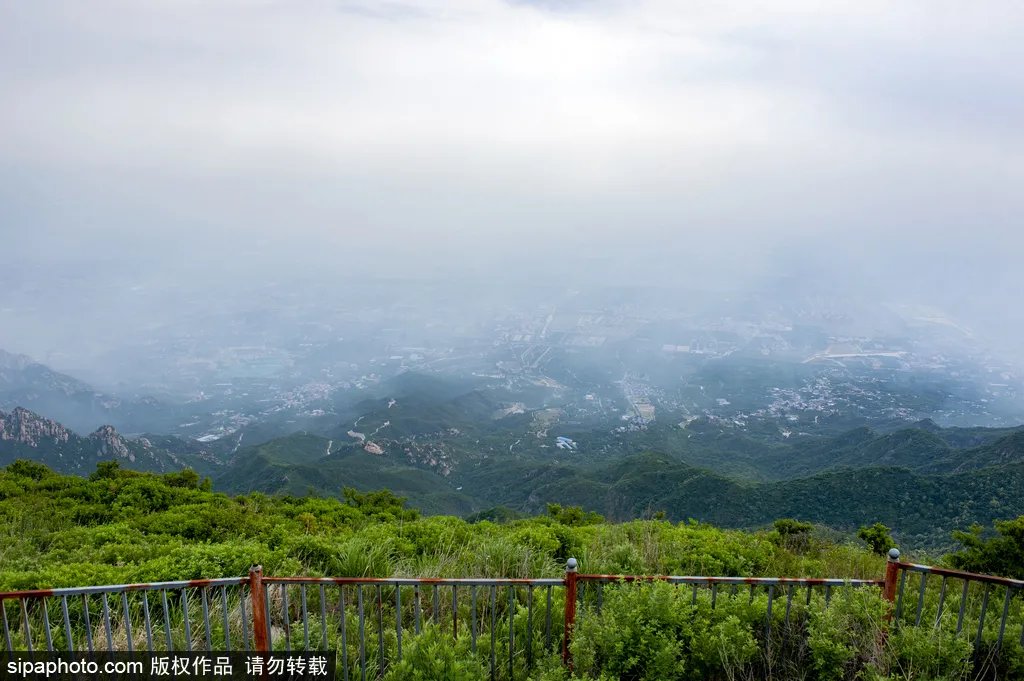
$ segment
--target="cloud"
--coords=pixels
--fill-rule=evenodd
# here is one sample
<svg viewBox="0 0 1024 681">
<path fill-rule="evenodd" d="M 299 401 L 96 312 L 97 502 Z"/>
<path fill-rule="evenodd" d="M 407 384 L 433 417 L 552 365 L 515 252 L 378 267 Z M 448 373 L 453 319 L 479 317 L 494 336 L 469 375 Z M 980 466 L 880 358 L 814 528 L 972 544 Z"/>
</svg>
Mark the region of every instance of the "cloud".
<svg viewBox="0 0 1024 681">
<path fill-rule="evenodd" d="M 0 27 L 0 86 L 8 105 L 0 109 L 0 177 L 4 177 L 0 230 L 35 234 L 90 254 L 97 241 L 136 254 L 184 235 L 227 249 L 246 238 L 371 249 L 404 242 L 410 255 L 518 250 L 542 237 L 557 248 L 614 249 L 624 233 L 661 251 L 665 243 L 747 263 L 793 244 L 866 243 L 910 252 L 926 241 L 946 251 L 966 241 L 989 244 L 1015 230 L 1024 155 L 1021 60 L 1024 11 L 1015 3 L 837 2 L 710 3 L 435 0 L 413 3 L 244 0 L 209 2 L 98 0 L 89 4 L 40 0 L 5 4 Z"/>
</svg>

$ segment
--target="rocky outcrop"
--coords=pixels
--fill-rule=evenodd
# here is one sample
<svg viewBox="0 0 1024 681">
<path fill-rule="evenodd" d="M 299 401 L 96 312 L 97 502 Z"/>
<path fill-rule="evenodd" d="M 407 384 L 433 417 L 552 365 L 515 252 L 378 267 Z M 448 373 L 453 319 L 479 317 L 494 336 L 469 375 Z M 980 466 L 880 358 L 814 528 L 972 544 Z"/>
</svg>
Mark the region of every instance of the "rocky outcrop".
<svg viewBox="0 0 1024 681">
<path fill-rule="evenodd" d="M 129 447 L 125 439 L 117 433 L 113 426 L 108 425 L 104 425 L 90 435 L 89 439 L 94 441 L 97 446 L 97 452 L 102 457 L 107 457 L 111 456 L 128 460 L 133 463 L 136 457 Z"/>
<path fill-rule="evenodd" d="M 38 415 L 24 408 L 16 407 L 11 413 L 0 412 L 0 440 L 34 447 L 38 447 L 40 443 L 45 441 L 63 443 L 67 443 L 72 434 L 61 424 Z"/>
<path fill-rule="evenodd" d="M 160 472 L 175 471 L 187 467 L 202 471 L 221 465 L 216 458 L 196 445 L 168 437 L 163 438 L 183 451 L 179 455 L 155 444 L 149 438 L 127 439 L 111 425 L 102 426 L 86 437 L 79 436 L 58 422 L 41 416 L 21 407 L 15 407 L 10 413 L 0 411 L 0 466 L 6 465 L 21 457 L 43 463 L 60 472 L 81 473 L 91 472 L 100 461 L 119 460 L 125 467 L 137 470 Z"/>
</svg>

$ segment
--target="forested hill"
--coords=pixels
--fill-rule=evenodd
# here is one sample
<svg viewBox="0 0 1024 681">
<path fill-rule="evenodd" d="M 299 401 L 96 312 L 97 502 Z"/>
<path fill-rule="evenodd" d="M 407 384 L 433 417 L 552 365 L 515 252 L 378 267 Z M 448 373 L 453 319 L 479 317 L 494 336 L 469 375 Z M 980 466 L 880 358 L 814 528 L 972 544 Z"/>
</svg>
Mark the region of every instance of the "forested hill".
<svg viewBox="0 0 1024 681">
<path fill-rule="evenodd" d="M 481 416 L 480 397 L 456 398 L 479 407 L 476 411 L 464 405 L 432 411 L 378 405 L 395 419 L 366 429 L 374 442 L 346 435 L 336 439 L 303 432 L 245 447 L 219 441 L 207 444 L 169 436 L 124 437 L 108 426 L 82 437 L 57 423 L 20 408 L 0 415 L 0 466 L 22 457 L 44 463 L 59 471 L 87 475 L 103 460 L 116 460 L 127 469 L 173 472 L 187 467 L 211 478 L 214 488 L 223 492 L 337 496 L 345 486 L 364 491 L 384 488 L 409 499 L 410 505 L 425 513 L 467 516 L 499 505 L 520 513 L 541 513 L 548 503 L 571 503 L 618 521 L 664 513 L 671 520 L 695 519 L 730 527 L 757 528 L 779 517 L 800 517 L 848 532 L 877 521 L 887 523 L 907 545 L 947 548 L 951 531 L 1024 513 L 1024 429 L 941 428 L 927 421 L 877 432 L 863 426 L 834 435 L 814 434 L 786 439 L 752 428 L 740 435 L 713 421 L 694 421 L 685 427 L 654 424 L 626 439 L 600 429 L 572 432 L 577 449 L 550 448 L 537 436 L 509 440 L 508 418 L 493 422 Z M 405 431 L 416 433 L 397 437 L 371 433 Z"/>
</svg>

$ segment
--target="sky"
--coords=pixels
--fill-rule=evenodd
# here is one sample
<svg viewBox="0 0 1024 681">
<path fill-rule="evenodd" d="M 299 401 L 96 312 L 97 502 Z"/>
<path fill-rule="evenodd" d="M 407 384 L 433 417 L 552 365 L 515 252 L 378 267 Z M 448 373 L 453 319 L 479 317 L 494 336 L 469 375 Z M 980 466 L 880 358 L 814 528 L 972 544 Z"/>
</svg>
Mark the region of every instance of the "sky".
<svg viewBox="0 0 1024 681">
<path fill-rule="evenodd" d="M 698 2 L 601 0 L 421 0 L 410 2 L 347 0 L 0 0 L 0 266 L 15 285 L 43 286 L 46 271 L 100 277 L 113 270 L 136 272 L 157 282 L 254 280 L 271 271 L 337 271 L 488 278 L 515 272 L 571 273 L 604 281 L 755 281 L 767 275 L 832 276 L 875 295 L 896 290 L 933 298 L 1005 331 L 1024 330 L 1014 291 L 1024 290 L 1017 262 L 1024 243 L 1024 5 L 1011 1 Z"/>
</svg>

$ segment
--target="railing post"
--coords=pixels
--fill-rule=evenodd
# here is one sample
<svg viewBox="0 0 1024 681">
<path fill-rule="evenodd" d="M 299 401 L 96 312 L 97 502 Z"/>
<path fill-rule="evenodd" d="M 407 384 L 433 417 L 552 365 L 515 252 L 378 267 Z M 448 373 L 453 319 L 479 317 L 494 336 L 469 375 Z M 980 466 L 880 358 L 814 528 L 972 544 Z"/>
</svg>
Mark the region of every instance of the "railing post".
<svg viewBox="0 0 1024 681">
<path fill-rule="evenodd" d="M 571 671 L 572 663 L 569 648 L 576 615 L 577 583 L 577 571 L 578 563 L 575 558 L 569 558 L 566 565 L 565 576 L 565 595 L 564 626 L 562 652 L 563 664 L 567 665 Z"/>
<path fill-rule="evenodd" d="M 899 565 L 900 551 L 896 548 L 891 548 L 888 553 L 883 591 L 883 596 L 890 604 L 894 604 L 896 598 L 897 584 L 899 576 Z M 893 612 L 892 608 L 890 607 L 886 616 L 887 620 L 891 620 Z"/>
<path fill-rule="evenodd" d="M 251 601 L 253 617 L 253 629 L 255 650 L 259 652 L 268 652 L 269 648 L 267 632 L 267 619 L 266 604 L 262 579 L 262 566 L 256 565 L 249 570 L 249 580 Z"/>
</svg>

